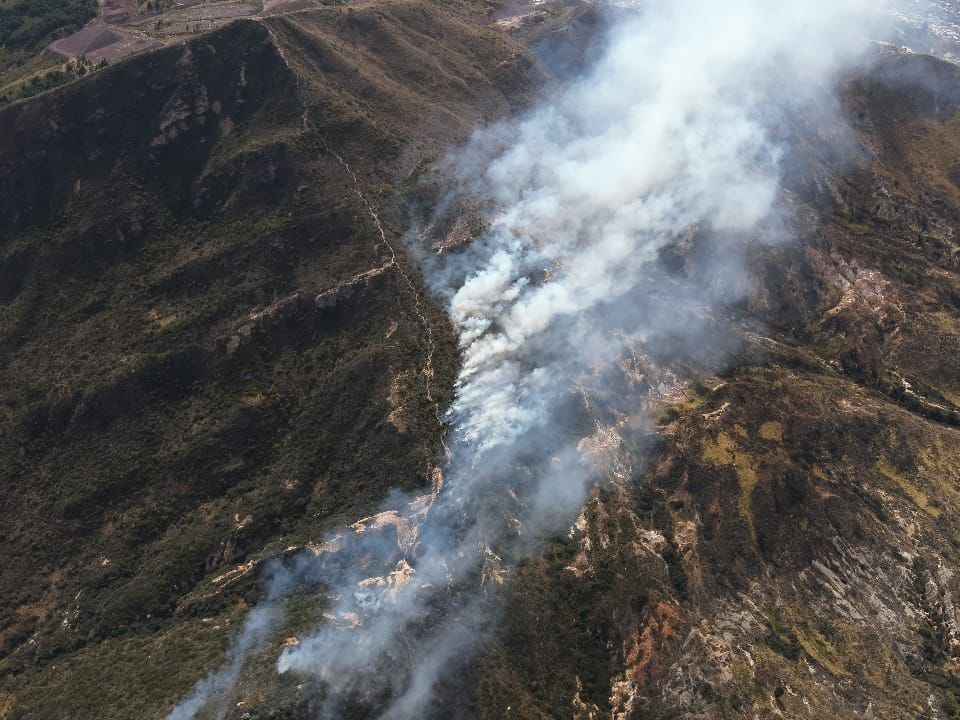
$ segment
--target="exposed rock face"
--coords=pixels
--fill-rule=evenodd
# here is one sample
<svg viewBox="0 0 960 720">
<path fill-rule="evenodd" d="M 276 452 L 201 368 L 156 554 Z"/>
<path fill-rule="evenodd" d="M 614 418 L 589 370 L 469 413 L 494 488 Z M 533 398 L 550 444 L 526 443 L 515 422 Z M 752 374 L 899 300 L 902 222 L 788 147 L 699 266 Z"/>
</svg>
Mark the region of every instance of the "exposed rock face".
<svg viewBox="0 0 960 720">
<path fill-rule="evenodd" d="M 405 226 L 390 199 L 431 200 L 415 179 L 477 123 L 517 112 L 546 79 L 521 42 L 537 48 L 560 81 L 591 51 L 591 37 L 604 22 L 598 9 L 540 8 L 505 30 L 480 27 L 474 5 L 412 3 L 323 10 L 233 25 L 205 38 L 106 69 L 90 80 L 0 112 L 0 358 L 7 381 L 0 393 L 3 571 L 0 582 L 0 718 L 161 717 L 219 658 L 238 621 L 263 592 L 257 580 L 267 558 L 302 550 L 333 558 L 352 533 L 373 535 L 408 551 L 441 483 L 439 410 L 451 397 L 457 355 L 451 331 L 392 242 Z M 501 628 L 467 670 L 437 695 L 440 716 L 500 718 L 960 718 L 960 248 L 956 235 L 960 214 L 960 77 L 956 68 L 926 57 L 892 54 L 844 87 L 842 111 L 852 134 L 799 115 L 785 132 L 823 150 L 785 159 L 784 201 L 791 204 L 792 244 L 749 251 L 754 283 L 747 300 L 714 323 L 738 350 L 727 368 L 695 356 L 681 368 L 637 350 L 612 369 L 636 415 L 621 425 L 597 422 L 578 447 L 607 483 L 596 488 L 569 533 L 517 568 L 486 546 L 478 583 L 505 604 Z M 307 592 L 292 600 L 290 627 L 251 662 L 231 718 L 314 718 L 321 709 L 308 691 L 269 671 L 283 646 L 330 613 Z M 709 236 L 698 227 L 662 257 L 664 276 L 698 277 Z M 468 205 L 442 229 L 441 251 L 454 251 L 482 229 L 481 211 Z M 401 588 L 416 575 L 401 559 L 390 572 L 363 580 L 371 590 Z M 394 486 L 421 492 L 414 504 L 370 514 Z M 345 530 L 328 544 L 316 541 L 333 525 Z M 842 151 L 822 141 L 843 136 Z M 356 716 L 377 716 L 374 702 Z"/>
<path fill-rule="evenodd" d="M 772 251 L 758 249 L 752 259 L 758 284 L 736 323 L 765 322 L 761 332 L 731 328 L 745 343 L 733 368 L 715 385 L 666 403 L 649 469 L 598 493 L 575 528 L 576 557 L 564 566 L 535 564 L 518 573 L 508 599 L 508 613 L 538 612 L 543 633 L 504 634 L 487 663 L 481 706 L 498 718 L 506 706 L 538 708 L 522 717 L 582 716 L 584 702 L 609 717 L 819 717 L 947 718 L 958 716 L 960 669 L 956 658 L 956 544 L 960 470 L 957 246 L 954 240 L 960 196 L 949 174 L 957 161 L 956 102 L 960 71 L 928 57 L 889 55 L 845 88 L 844 107 L 856 134 L 854 161 L 789 157 L 785 186 L 795 207 L 796 243 Z M 542 642 L 550 632 L 596 653 L 573 661 Z M 567 597 L 572 583 L 594 608 L 588 616 L 570 617 L 582 599 L 543 607 L 536 597 Z M 506 676 L 517 665 L 528 671 L 521 681 Z M 535 661 L 520 659 L 533 646 Z M 690 262 L 670 264 L 689 273 Z M 536 668 L 551 668 L 552 680 Z"/>
</svg>

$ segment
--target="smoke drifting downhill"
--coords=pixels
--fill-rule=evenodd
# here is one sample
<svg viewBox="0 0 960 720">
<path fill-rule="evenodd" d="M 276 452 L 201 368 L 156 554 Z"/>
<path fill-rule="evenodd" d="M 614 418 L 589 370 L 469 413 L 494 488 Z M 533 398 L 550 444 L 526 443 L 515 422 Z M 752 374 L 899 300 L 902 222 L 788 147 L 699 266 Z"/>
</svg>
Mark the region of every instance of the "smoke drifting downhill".
<svg viewBox="0 0 960 720">
<path fill-rule="evenodd" d="M 270 604 L 252 609 L 246 619 L 242 630 L 230 645 L 226 662 L 221 669 L 212 674 L 196 685 L 192 692 L 168 716 L 169 720 L 188 720 L 196 716 L 208 703 L 211 697 L 218 697 L 230 691 L 238 681 L 246 655 L 254 648 L 266 640 L 283 615 L 278 608 Z M 226 714 L 221 707 L 216 717 L 222 717 Z"/>
<path fill-rule="evenodd" d="M 331 620 L 279 656 L 278 671 L 310 675 L 324 686 L 324 717 L 333 717 L 349 697 L 388 698 L 382 718 L 424 718 L 436 684 L 473 646 L 491 616 L 491 600 L 479 588 L 501 556 L 516 558 L 536 549 L 536 537 L 568 528 L 582 506 L 589 485 L 608 472 L 629 473 L 624 460 L 605 461 L 597 446 L 616 447 L 618 424 L 643 410 L 610 387 L 610 369 L 632 352 L 656 353 L 666 345 L 697 348 L 711 342 L 698 318 L 736 298 L 748 278 L 738 258 L 746 241 L 782 241 L 786 223 L 777 223 L 781 156 L 777 127 L 796 108 L 822 102 L 830 92 L 834 77 L 859 59 L 872 23 L 867 0 L 677 0 L 647 4 L 612 30 L 605 54 L 581 79 L 521 121 L 482 130 L 450 164 L 458 194 L 482 198 L 490 209 L 487 231 L 467 248 L 422 257 L 425 274 L 459 331 L 463 364 L 449 418 L 453 431 L 452 457 L 434 494 L 405 500 L 376 520 L 331 536 L 286 571 L 291 577 L 308 575 L 328 591 Z M 722 239 L 709 260 L 709 273 L 696 282 L 665 280 L 657 268 L 660 255 L 697 231 Z M 193 717 L 203 704 L 228 692 L 265 619 L 254 610 L 223 671 L 204 682 L 170 717 Z M 384 661 L 407 666 L 406 672 L 377 672 Z M 387 521 L 397 528 L 396 537 L 371 530 Z M 670 388 L 646 386 L 654 395 Z"/>
</svg>

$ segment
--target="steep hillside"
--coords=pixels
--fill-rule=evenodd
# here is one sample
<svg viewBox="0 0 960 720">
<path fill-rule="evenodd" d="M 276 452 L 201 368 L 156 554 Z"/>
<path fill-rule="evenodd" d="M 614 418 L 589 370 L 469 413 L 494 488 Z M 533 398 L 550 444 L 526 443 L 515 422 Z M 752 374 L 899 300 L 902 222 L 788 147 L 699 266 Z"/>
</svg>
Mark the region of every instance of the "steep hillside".
<svg viewBox="0 0 960 720">
<path fill-rule="evenodd" d="M 40 51 L 53 40 L 76 31 L 97 15 L 97 3 L 91 0 L 7 0 L 0 5 L 0 73 L 17 64 L 23 64 L 31 55 Z"/>
<path fill-rule="evenodd" d="M 785 199 L 794 208 L 792 235 L 800 240 L 778 249 L 754 249 L 751 262 L 758 282 L 749 301 L 731 317 L 714 319 L 742 342 L 733 367 L 717 375 L 703 374 L 681 399 L 664 407 L 651 438 L 654 449 L 632 456 L 633 474 L 591 497 L 571 542 L 558 542 L 541 560 L 524 564 L 504 591 L 507 621 L 476 679 L 478 714 L 483 717 L 576 718 L 960 717 L 960 616 L 956 607 L 960 500 L 960 366 L 960 249 L 955 238 L 960 202 L 956 181 L 960 70 L 930 57 L 893 54 L 880 58 L 870 73 L 845 85 L 843 114 L 856 133 L 850 138 L 840 121 L 798 115 L 791 132 L 796 153 L 786 162 Z M 665 261 L 676 272 L 709 281 L 710 270 L 696 261 L 701 238 Z M 641 386 L 655 368 L 640 367 Z"/>
<path fill-rule="evenodd" d="M 0 361 L 5 382 L 0 394 L 1 516 L 0 717 L 159 717 L 218 657 L 256 577 L 258 558 L 316 536 L 333 522 L 357 519 L 395 487 L 408 489 L 427 483 L 440 446 L 440 413 L 449 401 L 456 353 L 443 314 L 425 298 L 416 273 L 397 248 L 399 226 L 376 210 L 422 161 L 464 137 L 477 122 L 503 116 L 525 101 L 534 79 L 532 62 L 499 34 L 462 21 L 464 8 L 426 3 L 385 4 L 367 8 L 323 10 L 260 22 L 242 21 L 206 37 L 109 67 L 86 80 L 0 112 Z"/>
<path fill-rule="evenodd" d="M 67 82 L 95 70 L 95 65 L 84 58 L 66 65 L 53 54 L 45 51 L 50 43 L 78 31 L 97 16 L 98 6 L 96 0 L 4 0 L 0 5 L 0 108 L 16 99 L 35 95 L 47 88 Z"/>
<path fill-rule="evenodd" d="M 327 528 L 356 523 L 395 489 L 428 489 L 442 455 L 443 417 L 459 362 L 452 329 L 401 248 L 407 209 L 422 211 L 444 191 L 443 155 L 480 124 L 515 115 L 582 68 L 613 11 L 563 4 L 489 11 L 478 3 L 388 1 L 236 22 L 212 33 L 108 67 L 90 78 L 0 110 L 0 484 L 0 718 L 160 718 L 221 660 L 244 616 L 263 597 L 263 561 L 317 542 Z M 478 657 L 436 693 L 439 718 L 956 718 L 960 716 L 960 254 L 960 70 L 927 56 L 882 54 L 870 71 L 845 80 L 836 112 L 799 111 L 778 130 L 791 147 L 782 184 L 789 242 L 748 247 L 749 299 L 703 320 L 719 340 L 655 357 L 638 354 L 608 371 L 621 404 L 646 417 L 613 443 L 599 431 L 590 450 L 617 469 L 593 492 L 578 521 L 534 558 L 492 573 L 484 591 L 502 603 L 501 623 Z M 283 635 L 252 654 L 227 718 L 316 718 L 323 708 L 302 679 L 275 674 L 276 655 L 324 615 L 323 601 L 308 588 L 293 593 Z M 718 238 L 698 230 L 660 255 L 663 284 L 717 282 L 709 251 Z M 685 379 L 681 393 L 650 400 L 666 375 Z M 469 213 L 449 234 L 460 244 L 475 230 Z M 346 717 L 378 717 L 380 707 L 352 706 Z"/>
</svg>

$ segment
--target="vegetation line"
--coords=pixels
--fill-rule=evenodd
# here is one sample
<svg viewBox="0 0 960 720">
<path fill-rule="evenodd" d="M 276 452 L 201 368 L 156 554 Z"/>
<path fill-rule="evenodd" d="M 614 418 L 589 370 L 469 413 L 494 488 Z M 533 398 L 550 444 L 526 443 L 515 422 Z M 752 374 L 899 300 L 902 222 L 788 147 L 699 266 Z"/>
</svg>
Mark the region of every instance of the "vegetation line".
<svg viewBox="0 0 960 720">
<path fill-rule="evenodd" d="M 273 27 L 269 23 L 263 22 L 279 57 L 294 77 L 303 109 L 302 122 L 302 133 L 306 135 L 312 129 L 322 144 L 324 151 L 332 156 L 350 178 L 352 192 L 356 195 L 376 228 L 381 240 L 388 250 L 390 257 L 387 266 L 395 268 L 409 289 L 412 297 L 414 311 L 425 332 L 426 342 L 426 357 L 421 373 L 424 378 L 426 397 L 433 407 L 438 426 L 442 429 L 444 425 L 439 404 L 433 395 L 431 382 L 435 374 L 433 359 L 436 345 L 431 324 L 423 311 L 421 295 L 416 284 L 399 261 L 397 251 L 388 238 L 377 209 L 363 191 L 358 176 L 349 163 L 337 152 L 331 146 L 316 124 L 309 119 L 310 106 L 303 88 L 301 75 L 286 56 Z"/>
</svg>

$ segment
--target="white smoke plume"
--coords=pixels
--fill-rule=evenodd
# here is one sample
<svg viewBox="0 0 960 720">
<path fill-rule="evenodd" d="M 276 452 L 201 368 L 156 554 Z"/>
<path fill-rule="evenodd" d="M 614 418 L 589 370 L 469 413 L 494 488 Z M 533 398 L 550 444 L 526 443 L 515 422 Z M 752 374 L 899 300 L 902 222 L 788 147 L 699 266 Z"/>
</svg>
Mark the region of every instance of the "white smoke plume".
<svg viewBox="0 0 960 720">
<path fill-rule="evenodd" d="M 491 605 L 477 589 L 499 553 L 522 554 L 536 547 L 528 538 L 569 527 L 597 474 L 580 441 L 585 435 L 571 406 L 607 394 L 615 407 L 617 393 L 606 388 L 604 370 L 638 348 L 654 351 L 660 342 L 694 348 L 711 343 L 698 316 L 736 297 L 747 278 L 739 259 L 746 241 L 783 241 L 779 210 L 783 124 L 794 110 L 823 102 L 839 74 L 858 60 L 872 31 L 869 0 L 660 0 L 623 12 L 597 65 L 522 121 L 481 131 L 452 164 L 458 191 L 484 200 L 489 210 L 488 230 L 468 247 L 424 259 L 424 271 L 459 331 L 463 364 L 449 418 L 453 430 L 452 455 L 443 489 L 388 512 L 401 540 L 367 529 L 337 533 L 303 561 L 329 590 L 331 621 L 281 654 L 277 670 L 311 675 L 325 687 L 324 717 L 336 717 L 341 704 L 353 697 L 388 697 L 382 717 L 397 720 L 427 716 L 436 683 L 475 645 Z M 683 285 L 655 270 L 661 252 L 701 229 L 718 238 L 704 286 Z M 206 682 L 217 687 L 234 682 L 246 641 L 240 641 L 223 673 Z M 211 690 L 201 685 L 169 718 L 192 718 Z M 639 408 L 616 407 L 614 417 L 639 412 Z"/>
<path fill-rule="evenodd" d="M 223 666 L 198 683 L 193 690 L 168 716 L 168 720 L 188 720 L 197 716 L 198 712 L 209 706 L 214 705 L 214 718 L 225 718 L 232 692 L 238 680 L 248 653 L 263 642 L 278 623 L 282 616 L 280 609 L 269 604 L 254 609 L 248 614 L 241 631 L 233 640 L 228 651 L 228 658 Z"/>
</svg>

